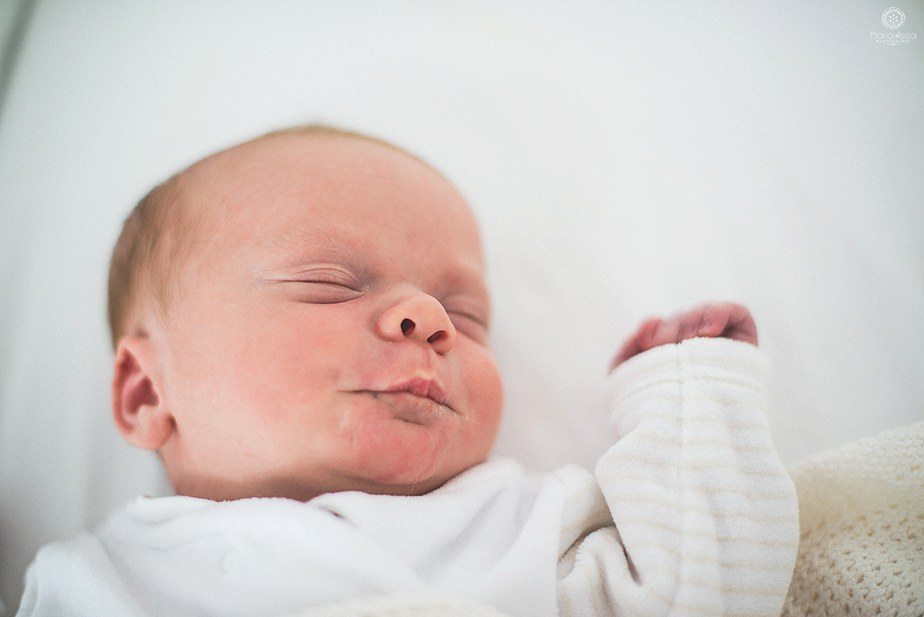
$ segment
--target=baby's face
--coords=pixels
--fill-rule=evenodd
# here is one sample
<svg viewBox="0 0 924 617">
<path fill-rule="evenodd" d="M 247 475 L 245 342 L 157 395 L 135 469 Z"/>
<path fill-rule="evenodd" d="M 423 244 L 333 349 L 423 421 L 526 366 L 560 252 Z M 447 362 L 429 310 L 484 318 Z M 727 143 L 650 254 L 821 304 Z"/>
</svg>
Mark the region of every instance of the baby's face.
<svg viewBox="0 0 924 617">
<path fill-rule="evenodd" d="M 199 243 L 180 275 L 180 293 L 161 338 L 167 351 L 160 401 L 174 418 L 175 432 L 160 451 L 178 493 L 216 499 L 271 495 L 307 499 L 324 492 L 353 489 L 379 493 L 422 494 L 486 458 L 496 435 L 502 408 L 501 381 L 486 339 L 490 305 L 477 226 L 463 198 L 441 177 L 414 159 L 378 144 L 350 138 L 282 136 L 246 145 L 191 171 L 186 198 L 207 206 Z"/>
</svg>

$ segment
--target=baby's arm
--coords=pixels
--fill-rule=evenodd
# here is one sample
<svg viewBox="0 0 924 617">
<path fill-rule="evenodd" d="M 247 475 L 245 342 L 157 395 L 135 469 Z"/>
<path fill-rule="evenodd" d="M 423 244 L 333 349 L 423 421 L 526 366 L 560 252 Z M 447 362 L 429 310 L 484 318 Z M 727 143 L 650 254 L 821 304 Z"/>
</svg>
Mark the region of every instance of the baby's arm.
<svg viewBox="0 0 924 617">
<path fill-rule="evenodd" d="M 563 614 L 614 615 L 778 615 L 786 594 L 797 549 L 798 519 L 794 488 L 773 447 L 764 412 L 763 376 L 765 359 L 755 346 L 757 332 L 747 310 L 737 305 L 711 305 L 660 323 L 647 322 L 617 356 L 610 379 L 614 399 L 612 417 L 619 439 L 600 460 L 594 472 L 615 526 L 592 530 L 565 555 L 558 594 Z M 662 329 L 665 336 L 684 343 L 648 347 Z M 732 338 L 693 338 L 710 333 Z"/>
</svg>

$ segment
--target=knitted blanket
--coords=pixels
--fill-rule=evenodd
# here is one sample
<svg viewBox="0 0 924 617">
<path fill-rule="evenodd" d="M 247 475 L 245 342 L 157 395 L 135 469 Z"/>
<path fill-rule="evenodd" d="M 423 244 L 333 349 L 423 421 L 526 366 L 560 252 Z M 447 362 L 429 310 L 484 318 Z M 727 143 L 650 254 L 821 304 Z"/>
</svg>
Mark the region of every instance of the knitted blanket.
<svg viewBox="0 0 924 617">
<path fill-rule="evenodd" d="M 796 565 L 783 613 L 787 617 L 835 615 L 840 616 L 900 616 L 919 617 L 924 614 L 924 421 L 850 443 L 800 461 L 789 469 L 796 487 L 800 505 L 800 542 Z"/>
</svg>

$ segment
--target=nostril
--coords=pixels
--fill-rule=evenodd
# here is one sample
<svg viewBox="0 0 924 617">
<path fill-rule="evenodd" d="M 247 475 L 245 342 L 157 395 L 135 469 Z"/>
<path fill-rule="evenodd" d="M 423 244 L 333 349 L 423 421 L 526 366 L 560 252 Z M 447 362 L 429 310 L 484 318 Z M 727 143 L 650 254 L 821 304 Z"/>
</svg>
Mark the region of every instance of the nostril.
<svg viewBox="0 0 924 617">
<path fill-rule="evenodd" d="M 445 330 L 440 330 L 435 333 L 429 337 L 428 336 L 427 342 L 432 344 L 445 339 L 448 335 Z"/>
<path fill-rule="evenodd" d="M 415 327 L 415 323 L 411 320 L 406 318 L 405 317 L 400 324 L 403 335 L 408 335 L 412 333 Z"/>
</svg>

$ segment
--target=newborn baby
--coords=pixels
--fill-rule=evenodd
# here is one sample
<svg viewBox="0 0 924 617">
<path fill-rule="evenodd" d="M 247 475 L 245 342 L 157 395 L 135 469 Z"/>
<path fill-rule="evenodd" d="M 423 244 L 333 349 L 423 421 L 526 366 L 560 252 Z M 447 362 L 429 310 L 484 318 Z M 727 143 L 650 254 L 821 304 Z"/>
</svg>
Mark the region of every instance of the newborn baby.
<svg viewBox="0 0 924 617">
<path fill-rule="evenodd" d="M 333 614 L 682 615 L 779 615 L 796 554 L 798 520 L 793 487 L 772 445 L 763 408 L 763 359 L 751 315 L 738 304 L 714 304 L 642 325 L 617 354 L 610 379 L 614 443 L 591 472 L 570 465 L 546 475 L 529 474 L 510 458 L 489 458 L 503 406 L 501 380 L 488 343 L 491 309 L 477 224 L 462 195 L 428 164 L 388 143 L 335 129 L 313 126 L 276 132 L 205 158 L 152 191 L 129 216 L 114 251 L 110 275 L 109 314 L 115 352 L 113 404 L 117 429 L 129 443 L 158 453 L 177 495 L 136 498 L 91 533 L 43 547 L 28 571 L 20 615 L 230 615 Z"/>
</svg>

